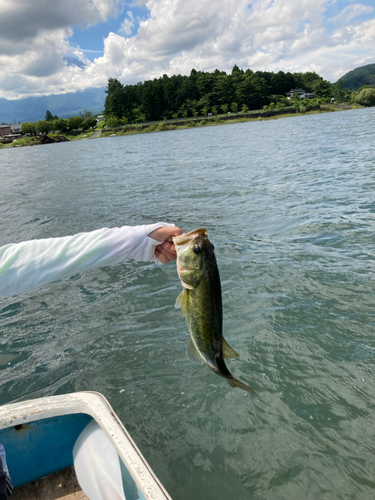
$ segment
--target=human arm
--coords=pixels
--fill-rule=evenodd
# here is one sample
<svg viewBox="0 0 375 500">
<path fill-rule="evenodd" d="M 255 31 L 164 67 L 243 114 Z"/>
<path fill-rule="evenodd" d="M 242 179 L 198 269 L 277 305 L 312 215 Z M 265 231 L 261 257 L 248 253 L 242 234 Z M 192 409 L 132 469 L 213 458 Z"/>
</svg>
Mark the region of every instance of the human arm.
<svg viewBox="0 0 375 500">
<path fill-rule="evenodd" d="M 118 228 L 103 228 L 92 232 L 57 238 L 35 240 L 7 245 L 0 249 L 0 297 L 5 297 L 37 289 L 47 283 L 71 276 L 79 272 L 103 266 L 114 265 L 124 260 L 152 261 L 165 263 L 174 258 L 174 247 L 162 238 L 180 234 L 180 230 L 171 224 L 160 223 L 140 226 L 125 226 Z"/>
</svg>

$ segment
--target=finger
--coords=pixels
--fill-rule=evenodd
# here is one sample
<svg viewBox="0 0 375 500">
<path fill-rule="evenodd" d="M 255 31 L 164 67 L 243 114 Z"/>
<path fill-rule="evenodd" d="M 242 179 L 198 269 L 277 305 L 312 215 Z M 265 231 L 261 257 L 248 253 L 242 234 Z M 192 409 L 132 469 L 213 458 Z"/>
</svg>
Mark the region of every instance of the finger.
<svg viewBox="0 0 375 500">
<path fill-rule="evenodd" d="M 162 246 L 162 248 L 171 253 L 176 254 L 176 251 L 174 243 L 167 241 L 165 241 L 160 245 L 157 246 Z"/>
<path fill-rule="evenodd" d="M 166 264 L 170 261 L 169 260 L 163 253 L 162 254 L 159 250 L 155 249 L 155 255 L 159 260 L 162 264 Z"/>
<path fill-rule="evenodd" d="M 155 230 L 148 234 L 148 236 L 158 241 L 162 242 L 173 236 L 178 236 L 181 234 L 181 230 L 178 227 L 174 226 L 167 226 L 165 227 L 161 227 Z"/>
<path fill-rule="evenodd" d="M 158 245 L 156 248 L 158 251 L 170 260 L 176 260 L 177 256 L 175 252 L 171 252 L 165 245 L 165 243 L 161 244 L 163 245 Z"/>
</svg>

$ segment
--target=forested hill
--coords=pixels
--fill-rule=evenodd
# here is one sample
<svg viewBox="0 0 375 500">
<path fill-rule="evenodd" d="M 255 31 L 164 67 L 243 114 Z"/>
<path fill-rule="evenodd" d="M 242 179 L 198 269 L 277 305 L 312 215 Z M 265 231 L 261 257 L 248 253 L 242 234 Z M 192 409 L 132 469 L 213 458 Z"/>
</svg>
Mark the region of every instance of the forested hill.
<svg viewBox="0 0 375 500">
<path fill-rule="evenodd" d="M 340 79 L 343 87 L 352 90 L 357 90 L 364 85 L 375 86 L 375 64 L 370 64 L 365 66 L 359 67 L 347 73 Z"/>
<path fill-rule="evenodd" d="M 285 99 L 285 93 L 294 88 L 301 88 L 308 92 L 312 92 L 322 98 L 330 98 L 334 91 L 333 85 L 314 72 L 300 73 L 285 73 L 281 71 L 277 73 L 247 70 L 243 70 L 234 65 L 230 75 L 223 71 L 216 70 L 212 73 L 192 70 L 189 76 L 176 75 L 169 77 L 165 75 L 157 79 L 141 82 L 135 85 L 123 85 L 118 80 L 110 78 L 106 90 L 105 113 L 106 117 L 115 117 L 121 120 L 125 119 L 131 122 L 161 120 L 165 118 L 195 116 L 202 114 L 233 111 L 243 111 L 255 109 L 260 109 L 265 105 Z"/>
</svg>

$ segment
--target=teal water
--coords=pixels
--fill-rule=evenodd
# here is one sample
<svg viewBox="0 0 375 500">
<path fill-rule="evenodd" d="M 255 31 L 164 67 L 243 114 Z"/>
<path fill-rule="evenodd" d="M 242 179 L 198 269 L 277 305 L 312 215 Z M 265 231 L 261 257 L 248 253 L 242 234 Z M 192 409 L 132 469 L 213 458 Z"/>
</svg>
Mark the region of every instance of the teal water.
<svg viewBox="0 0 375 500">
<path fill-rule="evenodd" d="M 0 151 L 0 245 L 34 238 L 55 237 L 106 227 L 169 220 L 187 231 L 204 225 L 214 245 L 222 282 L 225 337 L 241 358 L 227 362 L 232 374 L 255 389 L 253 395 L 234 389 L 205 366 L 193 365 L 186 356 L 188 329 L 173 304 L 181 289 L 174 263 L 166 266 L 129 262 L 84 273 L 48 285 L 36 292 L 0 300 L 0 403 L 83 390 L 99 391 L 106 396 L 174 500 L 374 499 L 375 487 L 375 108 L 135 136 L 101 139 Z"/>
</svg>

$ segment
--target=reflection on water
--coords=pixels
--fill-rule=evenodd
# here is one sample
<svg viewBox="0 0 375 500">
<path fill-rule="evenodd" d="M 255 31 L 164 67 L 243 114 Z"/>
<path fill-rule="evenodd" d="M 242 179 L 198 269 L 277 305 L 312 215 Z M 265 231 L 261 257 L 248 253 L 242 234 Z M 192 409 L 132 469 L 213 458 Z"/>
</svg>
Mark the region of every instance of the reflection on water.
<svg viewBox="0 0 375 500">
<path fill-rule="evenodd" d="M 263 500 L 281 498 L 373 499 L 375 486 L 374 393 L 375 256 L 374 251 L 375 176 L 374 108 L 337 113 L 154 134 L 103 139 L 1 151 L 0 245 L 27 239 L 67 235 L 99 228 L 167 220 L 187 230 L 205 226 L 214 245 L 222 281 L 225 337 L 241 358 L 227 363 L 234 376 L 249 383 L 255 392 L 254 396 L 232 388 L 204 366 L 192 364 L 186 356 L 188 333 L 184 320 L 174 306 L 180 287 L 174 264 L 157 268 L 154 264 L 129 262 L 85 273 L 48 285 L 36 292 L 0 301 L 0 403 L 80 390 L 97 390 L 107 397 L 171 496 L 176 500 L 231 498 Z"/>
</svg>

